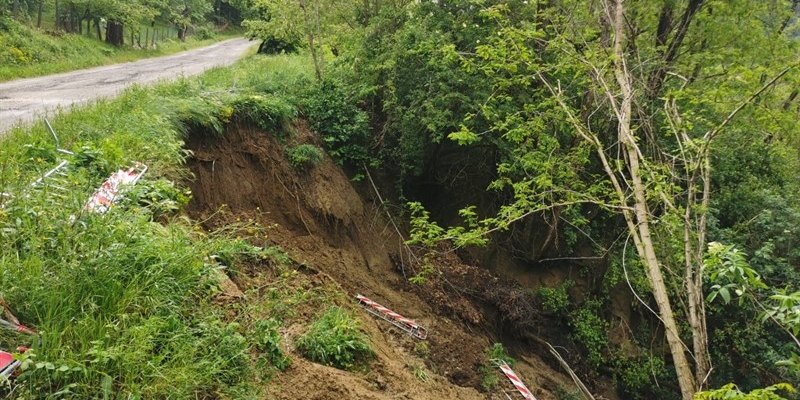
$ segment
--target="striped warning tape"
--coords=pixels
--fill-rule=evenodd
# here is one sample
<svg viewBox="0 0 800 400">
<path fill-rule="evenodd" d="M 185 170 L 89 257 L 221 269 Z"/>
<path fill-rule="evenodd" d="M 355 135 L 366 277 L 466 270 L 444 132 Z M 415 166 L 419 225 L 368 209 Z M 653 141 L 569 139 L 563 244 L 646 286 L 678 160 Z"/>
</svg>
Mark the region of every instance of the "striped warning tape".
<svg viewBox="0 0 800 400">
<path fill-rule="evenodd" d="M 25 326 L 19 323 L 19 320 L 11 313 L 3 296 L 0 294 L 0 304 L 3 309 L 5 319 L 0 318 L 0 326 L 1 326 L 23 333 L 34 335 L 39 335 L 36 331 Z M 16 371 L 22 363 L 14 358 L 13 354 L 0 350 L 0 385 L 2 385 L 4 381 L 14 376 Z M 25 353 L 28 349 L 24 347 L 17 347 L 17 351 L 20 353 Z"/>
<path fill-rule="evenodd" d="M 499 367 L 504 374 L 512 383 L 515 387 L 522 395 L 524 399 L 529 400 L 537 400 L 532 393 L 517 375 L 505 361 L 495 359 L 497 360 L 490 360 L 493 362 Z"/>
<path fill-rule="evenodd" d="M 83 209 L 95 211 L 101 214 L 105 213 L 116 199 L 122 185 L 131 185 L 136 183 L 147 170 L 148 167 L 144 164 L 136 162 L 133 166 L 126 170 L 121 169 L 113 174 L 92 194 Z"/>
<path fill-rule="evenodd" d="M 357 298 L 360 304 L 366 311 L 391 323 L 397 327 L 409 333 L 413 336 L 424 341 L 427 337 L 427 333 L 426 329 L 420 326 L 412 320 L 404 317 L 358 293 Z"/>
<path fill-rule="evenodd" d="M 4 381 L 12 377 L 17 369 L 21 364 L 19 360 L 15 360 L 12 354 L 4 351 L 0 351 L 0 385 L 4 384 Z"/>
<path fill-rule="evenodd" d="M 33 335 L 39 334 L 34 330 L 27 327 L 19 323 L 19 321 L 10 311 L 5 301 L 4 297 L 0 294 L 0 304 L 2 305 L 3 311 L 7 320 L 0 318 L 0 325 L 12 330 Z"/>
</svg>

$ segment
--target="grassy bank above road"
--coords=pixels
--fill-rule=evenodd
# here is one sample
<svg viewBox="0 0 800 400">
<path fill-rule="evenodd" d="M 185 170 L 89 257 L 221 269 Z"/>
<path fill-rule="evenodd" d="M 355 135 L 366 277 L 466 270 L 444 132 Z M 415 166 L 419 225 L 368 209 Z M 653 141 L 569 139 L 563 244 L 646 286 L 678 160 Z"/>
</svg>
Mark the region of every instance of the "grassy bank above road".
<svg viewBox="0 0 800 400">
<path fill-rule="evenodd" d="M 180 213 L 190 194 L 179 184 L 189 174 L 182 165 L 188 155 L 182 143 L 190 129 L 221 135 L 228 120 L 244 121 L 278 130 L 297 114 L 292 92 L 312 82 L 305 57 L 249 57 L 233 67 L 215 69 L 201 76 L 148 89 L 134 88 L 115 98 L 53 119 L 62 147 L 76 152 L 73 156 L 56 152 L 52 138 L 42 123 L 9 132 L 0 149 L 0 200 L 0 290 L 20 322 L 41 332 L 41 341 L 7 330 L 0 330 L 0 348 L 10 350 L 19 345 L 33 346 L 30 351 L 17 355 L 23 362 L 22 372 L 12 383 L 0 382 L 0 398 L 12 390 L 14 398 L 178 398 L 260 398 L 252 383 L 271 365 L 261 361 L 263 352 L 275 351 L 276 342 L 265 348 L 264 336 L 274 337 L 274 327 L 258 325 L 246 318 L 231 318 L 232 309 L 213 304 L 212 299 L 220 290 L 217 271 L 224 265 L 233 270 L 250 259 L 267 265 L 286 264 L 286 258 L 276 249 L 255 247 L 237 237 L 237 226 L 228 227 L 225 232 L 206 232 Z M 87 198 L 111 173 L 133 161 L 144 162 L 150 167 L 140 182 L 125 194 L 125 201 L 102 216 L 82 209 Z M 31 183 L 63 159 L 69 160 L 64 193 L 30 187 Z"/>
<path fill-rule="evenodd" d="M 191 49 L 205 46 L 224 39 L 240 36 L 237 32 L 229 32 L 198 36 L 189 36 L 185 42 L 173 38 L 157 40 L 156 46 L 144 49 L 127 45 L 120 47 L 111 46 L 91 36 L 60 33 L 56 35 L 37 30 L 21 24 L 8 17 L 0 17 L 0 82 L 21 78 L 35 77 L 93 67 L 131 61 L 146 58 L 168 55 Z"/>
</svg>

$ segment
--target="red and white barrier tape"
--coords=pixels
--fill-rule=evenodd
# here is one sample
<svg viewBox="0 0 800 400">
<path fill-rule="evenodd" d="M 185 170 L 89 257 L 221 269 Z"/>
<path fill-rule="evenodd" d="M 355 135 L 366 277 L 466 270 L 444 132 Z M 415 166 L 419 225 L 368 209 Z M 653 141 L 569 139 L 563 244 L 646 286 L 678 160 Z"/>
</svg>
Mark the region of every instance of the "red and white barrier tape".
<svg viewBox="0 0 800 400">
<path fill-rule="evenodd" d="M 84 207 L 84 209 L 91 210 L 102 214 L 106 212 L 117 198 L 120 189 L 122 185 L 131 185 L 136 183 L 146 171 L 148 167 L 146 165 L 137 162 L 130 168 L 126 170 L 121 169 L 113 174 L 102 184 L 100 188 L 93 193 Z"/>
<path fill-rule="evenodd" d="M 0 351 L 0 378 L 6 378 L 4 379 L 0 379 L 0 384 L 3 384 L 4 380 L 9 378 L 13 375 L 16 370 L 20 365 L 20 361 L 14 359 L 12 354 L 4 351 Z"/>
<path fill-rule="evenodd" d="M 517 375 L 505 361 L 499 360 L 493 360 L 496 364 L 501 370 L 504 374 L 512 383 L 515 387 L 522 395 L 524 399 L 529 400 L 537 400 L 532 393 Z"/>
<path fill-rule="evenodd" d="M 5 316 L 7 320 L 0 318 L 0 326 L 3 326 L 12 330 L 37 336 L 38 332 L 19 323 L 19 321 L 10 311 L 5 301 L 4 297 L 0 296 L 0 302 L 3 308 Z"/>
<path fill-rule="evenodd" d="M 38 334 L 36 331 L 19 323 L 19 321 L 10 311 L 5 301 L 4 297 L 0 295 L 0 302 L 6 319 L 0 318 L 0 326 L 2 326 L 18 332 L 34 335 Z M 18 360 L 14 359 L 13 354 L 4 351 L 0 351 L 0 379 L 0 385 L 3 381 L 12 377 L 17 369 L 22 363 Z M 17 351 L 24 354 L 28 349 L 24 347 L 18 347 Z"/>
<path fill-rule="evenodd" d="M 372 314 L 382 318 L 415 337 L 423 340 L 427 338 L 427 333 L 426 329 L 420 326 L 412 320 L 404 317 L 358 293 L 357 297 L 359 304 L 363 306 L 366 310 Z"/>
</svg>

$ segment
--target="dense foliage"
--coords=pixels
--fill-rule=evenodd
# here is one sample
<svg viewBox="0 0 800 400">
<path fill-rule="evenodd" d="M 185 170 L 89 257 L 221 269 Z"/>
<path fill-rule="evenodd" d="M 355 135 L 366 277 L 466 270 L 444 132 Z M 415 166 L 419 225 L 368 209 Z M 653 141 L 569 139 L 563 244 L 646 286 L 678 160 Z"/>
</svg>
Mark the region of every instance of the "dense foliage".
<svg viewBox="0 0 800 400">
<path fill-rule="evenodd" d="M 512 254 L 520 266 L 574 254 L 582 246 L 615 258 L 606 269 L 588 270 L 593 279 L 608 280 L 595 295 L 606 298 L 615 290 L 628 289 L 627 278 L 641 295 L 652 288 L 630 245 L 625 253 L 624 205 L 634 197 L 631 175 L 641 175 L 643 215 L 652 226 L 653 244 L 672 300 L 687 296 L 686 286 L 701 288 L 690 301 L 701 306 L 710 341 L 710 375 L 696 377 L 700 387 L 719 387 L 732 380 L 748 390 L 778 382 L 797 382 L 798 370 L 791 368 L 793 356 L 800 350 L 794 343 L 797 281 L 795 217 L 798 211 L 798 155 L 796 33 L 795 2 L 689 1 L 624 4 L 626 27 L 614 31 L 611 2 L 456 1 L 376 2 L 381 7 L 353 9 L 373 11 L 362 25 L 352 24 L 327 72 L 343 81 L 369 114 L 373 128 L 372 156 L 384 161 L 384 169 L 395 174 L 405 195 L 421 200 L 435 212 L 418 220 L 415 237 L 446 238 L 461 246 L 497 238 L 495 248 Z M 702 273 L 705 243 L 714 241 L 737 245 L 767 285 L 753 290 L 752 301 L 705 305 L 703 299 L 721 285 Z M 589 351 L 591 364 L 620 378 L 632 376 L 634 362 L 653 364 L 661 356 L 670 367 L 670 356 L 654 352 L 654 358 L 625 355 L 603 344 L 603 321 L 583 325 L 580 311 L 572 319 L 573 337 Z M 630 126 L 642 164 L 632 171 L 616 132 L 623 125 L 617 106 L 627 96 L 618 91 L 613 50 L 615 36 L 624 36 L 622 53 L 632 86 Z M 628 380 L 627 396 L 644 397 L 660 386 L 646 383 L 654 375 Z M 638 331 L 628 334 L 644 353 L 657 335 L 643 336 Z M 463 225 L 449 230 L 432 224 L 434 220 L 456 223 L 459 215 L 467 218 Z M 684 341 L 691 344 L 689 331 L 706 326 L 680 324 Z M 594 309 L 585 315 L 610 317 L 609 310 Z M 676 312 L 689 314 L 687 303 L 677 302 Z M 616 190 L 607 172 L 623 183 Z M 744 363 L 755 363 L 759 368 L 736 368 Z M 758 315 L 781 315 L 779 322 Z M 708 175 L 700 167 L 708 159 Z"/>
</svg>

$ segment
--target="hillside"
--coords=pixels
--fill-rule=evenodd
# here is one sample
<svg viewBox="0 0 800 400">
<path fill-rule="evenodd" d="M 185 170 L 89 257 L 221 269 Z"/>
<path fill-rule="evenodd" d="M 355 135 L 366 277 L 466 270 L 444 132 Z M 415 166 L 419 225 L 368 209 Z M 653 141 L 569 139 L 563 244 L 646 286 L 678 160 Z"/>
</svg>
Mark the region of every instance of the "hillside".
<svg viewBox="0 0 800 400">
<path fill-rule="evenodd" d="M 713 400 L 798 399 L 793 385 L 800 381 L 800 230 L 800 90 L 797 2 L 628 2 L 520 1 L 234 1 L 196 0 L 198 16 L 184 16 L 185 2 L 113 1 L 82 16 L 59 9 L 72 31 L 91 16 L 130 14 L 106 27 L 236 17 L 251 37 L 263 40 L 258 52 L 232 66 L 149 88 L 140 87 L 51 118 L 58 139 L 41 123 L 11 132 L 0 147 L 0 294 L 20 321 L 37 332 L 0 330 L 1 359 L 20 363 L 0 395 L 12 398 L 178 398 L 255 400 L 264 398 L 509 399 L 521 397 L 498 369 L 499 361 L 510 363 L 538 399 Z M 112 175 L 131 166 L 148 166 L 146 175 L 101 216 L 86 206 L 87 197 Z M 421 340 L 367 313 L 355 299 L 362 294 L 394 311 L 380 311 L 428 336 Z M 4 52 L 0 56 L 28 62 L 25 51 Z M 573 378 L 589 386 L 582 394 Z"/>
<path fill-rule="evenodd" d="M 374 195 L 365 182 L 356 187 L 327 156 L 322 163 L 307 170 L 299 170 L 290 165 L 274 135 L 245 125 L 231 124 L 222 137 L 194 132 L 186 143 L 194 155 L 188 165 L 196 178 L 191 185 L 193 197 L 187 211 L 193 219 L 203 221 L 206 229 L 215 230 L 237 221 L 254 221 L 256 225 L 270 227 L 265 238 L 253 238 L 258 245 L 278 245 L 293 259 L 311 291 L 330 286 L 347 294 L 342 303 L 353 308 L 356 294 L 363 294 L 428 328 L 429 340 L 421 342 L 362 311 L 357 314 L 379 357 L 370 365 L 368 373 L 350 373 L 306 361 L 291 349 L 293 339 L 307 328 L 309 320 L 298 319 L 282 331 L 294 363 L 285 373 L 277 373 L 270 382 L 268 392 L 277 399 L 305 398 L 322 399 L 344 398 L 353 399 L 504 399 L 501 389 L 483 392 L 481 365 L 487 362 L 484 351 L 499 339 L 494 317 L 480 313 L 465 293 L 450 293 L 448 298 L 416 286 L 404 278 L 400 260 L 404 251 L 401 238 L 387 221 Z M 564 393 L 573 391 L 574 385 L 559 369 L 554 359 L 535 353 L 531 346 L 519 346 L 520 352 L 511 354 L 519 361 L 516 369 L 539 399 L 559 399 Z M 248 294 L 245 301 L 251 301 L 260 294 L 253 288 L 270 284 L 270 273 L 256 267 L 233 279 Z M 293 126 L 300 143 L 319 144 L 319 139 L 301 121 Z M 502 377 L 500 388 L 513 395 L 510 383 Z M 311 316 L 318 310 L 305 310 Z"/>
</svg>

